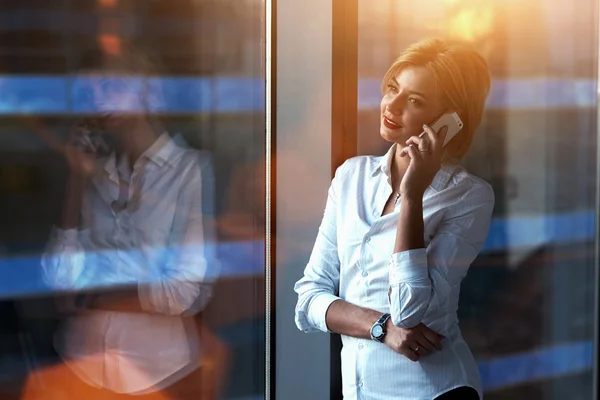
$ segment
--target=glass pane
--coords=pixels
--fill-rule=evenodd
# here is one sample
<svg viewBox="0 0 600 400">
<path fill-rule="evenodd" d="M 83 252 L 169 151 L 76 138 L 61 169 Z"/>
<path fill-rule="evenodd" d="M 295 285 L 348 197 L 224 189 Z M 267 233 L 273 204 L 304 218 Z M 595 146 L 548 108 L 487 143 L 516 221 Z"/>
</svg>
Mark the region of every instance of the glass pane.
<svg viewBox="0 0 600 400">
<path fill-rule="evenodd" d="M 0 7 L 0 220 L 0 399 L 24 399 L 150 398 L 155 399 L 251 399 L 264 397 L 265 311 L 264 244 L 265 227 L 265 127 L 264 94 L 265 3 L 258 0 L 212 0 L 72 0 L 58 1 L 4 1 Z"/>
<path fill-rule="evenodd" d="M 485 57 L 492 73 L 492 88 L 476 139 L 463 164 L 469 172 L 489 182 L 494 189 L 496 200 L 492 223 L 486 243 L 462 283 L 459 313 L 461 331 L 477 361 L 487 399 L 583 399 L 592 397 L 592 349 L 594 305 L 594 213 L 596 146 L 596 2 L 592 0 L 560 1 L 429 0 L 415 2 L 390 0 L 361 1 L 359 14 L 359 154 L 382 154 L 390 147 L 379 135 L 381 93 L 379 87 L 384 74 L 405 47 L 431 35 L 471 41 Z"/>
</svg>

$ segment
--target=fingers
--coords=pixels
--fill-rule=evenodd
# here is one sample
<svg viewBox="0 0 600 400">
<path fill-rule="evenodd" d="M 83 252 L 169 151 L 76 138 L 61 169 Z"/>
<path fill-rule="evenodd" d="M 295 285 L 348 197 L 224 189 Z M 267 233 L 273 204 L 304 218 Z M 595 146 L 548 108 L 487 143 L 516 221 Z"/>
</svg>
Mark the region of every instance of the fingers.
<svg viewBox="0 0 600 400">
<path fill-rule="evenodd" d="M 431 352 L 438 351 L 442 350 L 442 342 L 443 336 L 438 334 L 430 329 L 423 325 L 423 327 L 420 331 L 420 335 L 418 335 L 415 339 L 418 345 L 418 347 L 414 350 L 420 355 L 426 355 Z"/>
<path fill-rule="evenodd" d="M 432 152 L 440 152 L 443 145 L 447 131 L 447 126 L 443 126 L 437 133 L 432 128 L 427 125 L 423 125 L 424 133 L 418 136 L 414 136 L 410 138 L 406 141 L 406 144 L 413 144 L 417 145 L 420 151 L 426 150 L 428 149 Z"/>
<path fill-rule="evenodd" d="M 429 125 L 425 124 L 423 126 L 424 132 L 425 132 L 428 139 L 433 143 L 441 142 L 442 143 L 448 128 L 447 125 L 442 126 L 437 132 L 432 129 Z"/>
<path fill-rule="evenodd" d="M 64 150 L 64 153 L 71 170 L 71 171 L 77 175 L 90 176 L 95 172 L 97 168 L 95 158 L 89 154 L 85 153 L 78 149 L 67 146 Z"/>
<path fill-rule="evenodd" d="M 416 145 L 410 145 L 405 147 L 401 149 L 400 155 L 401 157 L 408 156 L 409 156 L 411 160 L 419 161 L 422 160 L 421 154 L 418 150 Z"/>
<path fill-rule="evenodd" d="M 442 340 L 446 338 L 432 330 L 422 323 L 410 329 L 396 328 L 393 327 L 388 330 L 386 345 L 396 352 L 403 355 L 412 361 L 417 361 L 422 357 L 434 352 L 442 349 Z"/>
<path fill-rule="evenodd" d="M 438 351 L 442 349 L 442 337 L 436 333 L 432 331 L 427 328 L 422 332 L 423 336 L 423 341 L 428 343 L 432 347 L 427 349 L 431 351 L 435 350 L 439 350 Z"/>
<path fill-rule="evenodd" d="M 442 346 L 442 341 L 445 337 L 432 330 L 422 323 L 417 326 L 424 338 L 434 346 L 437 350 L 441 350 Z"/>
<path fill-rule="evenodd" d="M 416 352 L 420 355 L 426 355 L 434 351 L 439 350 L 433 343 L 428 340 L 428 338 L 423 335 L 420 337 L 416 338 L 417 343 L 417 347 L 415 348 Z"/>
<path fill-rule="evenodd" d="M 406 357 L 410 360 L 414 362 L 418 361 L 419 359 L 419 354 L 415 352 L 415 351 L 408 347 L 405 347 L 400 350 L 400 354 L 404 355 Z"/>
<path fill-rule="evenodd" d="M 416 331 L 406 330 L 398 328 L 395 329 L 391 328 L 386 335 L 387 340 L 386 344 L 395 352 L 404 356 L 414 362 L 419 361 L 420 353 L 424 351 L 414 338 L 417 333 Z"/>
<path fill-rule="evenodd" d="M 431 144 L 428 138 L 424 137 L 412 136 L 414 137 L 409 138 L 406 142 L 407 145 L 412 145 L 416 146 L 419 151 L 422 152 L 427 152 L 431 151 Z"/>
<path fill-rule="evenodd" d="M 430 350 L 427 350 L 427 348 L 418 342 L 418 343 L 414 349 L 413 351 L 420 356 L 425 356 L 429 354 Z"/>
</svg>

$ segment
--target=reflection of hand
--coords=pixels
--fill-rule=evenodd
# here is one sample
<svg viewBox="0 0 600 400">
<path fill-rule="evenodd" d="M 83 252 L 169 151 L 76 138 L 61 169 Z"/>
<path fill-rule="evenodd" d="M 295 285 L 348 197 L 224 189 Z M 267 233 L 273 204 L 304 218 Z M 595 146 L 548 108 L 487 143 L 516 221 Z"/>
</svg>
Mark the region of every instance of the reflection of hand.
<svg viewBox="0 0 600 400">
<path fill-rule="evenodd" d="M 68 146 L 64 149 L 64 153 L 67 160 L 72 176 L 80 180 L 87 180 L 91 176 L 92 176 L 96 169 L 96 161 L 94 156 L 72 147 Z"/>
<path fill-rule="evenodd" d="M 422 137 L 413 136 L 406 141 L 407 146 L 402 149 L 400 153 L 401 157 L 407 156 L 411 159 L 408 168 L 402 180 L 400 187 L 400 192 L 403 197 L 410 197 L 417 198 L 422 197 L 426 189 L 430 185 L 440 168 L 441 164 L 442 149 L 445 137 L 447 131 L 447 127 L 442 127 L 437 133 L 428 126 L 424 124 L 424 129 L 427 134 Z"/>
<path fill-rule="evenodd" d="M 95 144 L 91 141 L 91 130 L 84 121 L 79 121 L 71 128 L 69 140 L 64 149 L 64 153 L 71 171 L 72 176 L 78 178 L 78 180 L 86 180 L 96 171 L 96 153 L 97 149 Z"/>
<path fill-rule="evenodd" d="M 425 356 L 431 352 L 442 350 L 441 342 L 444 336 L 435 332 L 422 323 L 412 328 L 407 329 L 396 327 L 390 320 L 386 323 L 386 334 L 383 341 L 386 345 L 396 352 L 403 355 L 412 361 L 418 361 L 421 356 Z"/>
</svg>

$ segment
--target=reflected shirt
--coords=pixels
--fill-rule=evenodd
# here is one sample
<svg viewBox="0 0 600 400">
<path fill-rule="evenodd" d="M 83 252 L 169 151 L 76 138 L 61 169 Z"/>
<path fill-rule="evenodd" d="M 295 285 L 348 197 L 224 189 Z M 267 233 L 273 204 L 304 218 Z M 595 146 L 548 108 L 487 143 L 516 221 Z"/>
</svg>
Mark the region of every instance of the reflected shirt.
<svg viewBox="0 0 600 400">
<path fill-rule="evenodd" d="M 99 310 L 80 310 L 63 325 L 54 340 L 57 351 L 80 378 L 91 385 L 122 393 L 142 393 L 166 386 L 196 368 L 199 361 L 198 337 L 185 315 L 193 314 L 203 308 L 211 294 L 211 283 L 218 273 L 212 236 L 205 217 L 210 212 L 213 180 L 210 160 L 200 152 L 179 146 L 165 133 L 137 160 L 130 173 L 126 157 L 118 160 L 114 153 L 99 162 L 105 164 L 102 173 L 91 180 L 83 195 L 80 229 L 66 230 L 54 228 L 42 262 L 45 281 L 55 289 L 74 292 L 94 288 L 113 288 L 122 285 L 137 285 L 140 306 L 149 313 L 119 312 Z"/>
<path fill-rule="evenodd" d="M 343 394 L 345 399 L 426 399 L 430 400 L 458 386 L 472 386 L 482 395 L 480 379 L 476 363 L 460 332 L 457 315 L 460 285 L 470 265 L 481 249 L 487 236 L 494 203 L 494 193 L 489 184 L 469 174 L 459 165 L 443 165 L 424 194 L 423 211 L 425 248 L 393 254 L 401 200 L 392 213 L 382 216 L 383 209 L 392 192 L 390 168 L 396 145 L 393 145 L 384 157 L 363 156 L 350 159 L 338 168 L 329 190 L 326 207 L 313 250 L 303 276 L 294 286 L 298 296 L 295 318 L 298 328 L 305 332 L 319 331 L 328 332 L 325 313 L 332 302 L 341 299 L 356 305 L 391 315 L 392 321 L 397 327 L 410 328 L 422 323 L 446 337 L 442 343 L 442 349 L 413 362 L 383 344 L 372 340 L 343 336 L 342 363 Z"/>
</svg>

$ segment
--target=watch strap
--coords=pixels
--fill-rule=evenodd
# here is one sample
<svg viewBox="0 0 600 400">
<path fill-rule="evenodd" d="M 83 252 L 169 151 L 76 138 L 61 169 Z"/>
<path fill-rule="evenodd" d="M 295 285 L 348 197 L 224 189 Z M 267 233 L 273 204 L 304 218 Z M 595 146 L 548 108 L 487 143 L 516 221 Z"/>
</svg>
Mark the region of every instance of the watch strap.
<svg viewBox="0 0 600 400">
<path fill-rule="evenodd" d="M 391 317 L 392 316 L 388 313 L 386 313 L 381 316 L 377 322 L 377 324 L 385 325 L 385 324 Z"/>
</svg>

